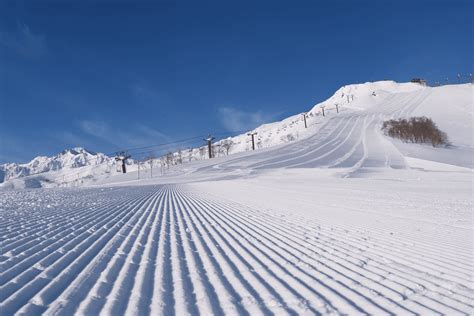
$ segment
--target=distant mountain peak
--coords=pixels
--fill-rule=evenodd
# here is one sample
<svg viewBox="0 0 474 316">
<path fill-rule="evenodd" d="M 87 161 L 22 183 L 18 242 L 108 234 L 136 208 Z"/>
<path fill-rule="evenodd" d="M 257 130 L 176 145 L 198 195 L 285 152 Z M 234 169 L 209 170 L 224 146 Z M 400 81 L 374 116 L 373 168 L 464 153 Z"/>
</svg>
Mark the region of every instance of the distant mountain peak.
<svg viewBox="0 0 474 316">
<path fill-rule="evenodd" d="M 85 154 L 96 155 L 97 155 L 97 153 L 86 149 L 82 147 L 72 147 L 74 148 L 69 148 L 62 151 L 60 154 L 64 154 L 62 155 L 69 153 L 73 155 Z"/>
<path fill-rule="evenodd" d="M 58 171 L 64 169 L 70 169 L 93 165 L 98 165 L 113 159 L 103 154 L 90 151 L 82 147 L 73 147 L 62 151 L 62 152 L 54 156 L 49 157 L 45 156 L 37 156 L 29 162 L 23 164 L 11 163 L 0 165 L 0 183 L 8 180 L 51 171 Z"/>
</svg>

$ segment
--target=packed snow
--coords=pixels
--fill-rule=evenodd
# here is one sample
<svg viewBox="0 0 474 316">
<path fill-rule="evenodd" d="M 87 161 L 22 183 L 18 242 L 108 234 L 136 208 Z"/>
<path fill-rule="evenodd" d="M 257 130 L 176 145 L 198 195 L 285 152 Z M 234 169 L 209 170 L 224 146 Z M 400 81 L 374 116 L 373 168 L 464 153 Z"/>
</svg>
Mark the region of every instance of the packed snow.
<svg viewBox="0 0 474 316">
<path fill-rule="evenodd" d="M 307 112 L 307 129 L 300 113 L 281 121 L 262 125 L 251 131 L 256 132 L 255 146 L 260 152 L 274 148 L 279 156 L 281 145 L 298 143 L 300 147 L 308 143 L 317 143 L 328 130 L 348 127 L 353 129 L 341 131 L 342 135 L 349 132 L 351 139 L 346 140 L 346 146 L 352 146 L 356 143 L 362 148 L 362 143 L 372 146 L 372 150 L 389 151 L 391 158 L 412 157 L 471 168 L 474 166 L 473 158 L 473 85 L 469 84 L 428 87 L 413 83 L 397 83 L 393 81 L 378 81 L 344 86 L 338 90 L 327 100 L 317 104 Z M 79 186 L 94 183 L 121 181 L 126 178 L 117 171 L 116 160 L 101 153 L 94 153 L 79 147 L 64 152 L 54 157 L 38 157 L 26 164 L 8 164 L 0 165 L 0 183 L 0 188 L 25 188 Z M 415 146 L 384 137 L 380 132 L 380 127 L 383 120 L 394 118 L 406 118 L 411 116 L 428 116 L 447 134 L 450 142 L 450 147 L 432 149 L 428 146 Z M 215 162 L 203 162 L 207 157 L 207 146 L 185 150 L 180 150 L 173 153 L 173 162 L 164 161 L 164 157 L 150 161 L 154 166 L 155 172 L 172 167 L 174 173 L 182 172 L 176 169 L 189 170 L 194 165 L 212 164 Z M 216 141 L 213 147 L 214 156 L 222 160 L 230 159 L 227 155 L 243 154 L 245 157 L 252 148 L 251 138 L 245 133 L 240 135 Z M 151 172 L 149 161 L 138 165 L 130 158 L 127 169 L 132 172 L 141 169 L 142 174 Z M 176 167 L 177 161 L 187 165 Z M 358 133 L 364 134 L 358 139 L 354 135 Z M 337 125 L 344 120 L 346 125 Z M 309 138 L 306 143 L 300 141 Z M 345 164 L 352 164 L 349 159 Z M 358 148 L 359 154 L 363 150 Z"/>
<path fill-rule="evenodd" d="M 249 136 L 244 134 L 231 139 L 235 144 L 229 154 L 206 160 L 183 159 L 186 163 L 157 170 L 132 170 L 126 174 L 100 172 L 87 165 L 89 177 L 80 188 L 6 189 L 24 186 L 20 179 L 6 181 L 0 194 L 0 311 L 2 315 L 24 314 L 71 315 L 188 315 L 288 315 L 370 314 L 374 315 L 419 314 L 469 315 L 474 313 L 473 140 L 473 84 L 428 88 L 417 84 L 383 81 L 342 87 L 332 97 L 309 110 L 305 129 L 301 114 L 256 128 L 261 144 L 256 151 L 249 150 Z M 387 137 L 380 129 L 385 119 L 429 116 L 448 136 L 450 145 L 438 148 L 425 144 L 409 144 Z"/>
</svg>

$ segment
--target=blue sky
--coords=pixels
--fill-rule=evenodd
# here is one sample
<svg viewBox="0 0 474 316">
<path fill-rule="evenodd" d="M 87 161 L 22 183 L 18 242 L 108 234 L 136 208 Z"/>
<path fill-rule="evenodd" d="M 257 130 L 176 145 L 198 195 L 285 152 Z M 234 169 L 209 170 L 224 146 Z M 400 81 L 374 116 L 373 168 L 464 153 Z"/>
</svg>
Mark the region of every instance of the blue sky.
<svg viewBox="0 0 474 316">
<path fill-rule="evenodd" d="M 306 110 L 328 97 L 341 86 L 346 84 L 386 79 L 406 81 L 413 77 L 423 77 L 433 81 L 455 78 L 457 73 L 467 74 L 473 70 L 473 46 L 472 1 L 246 1 L 69 1 L 0 1 L 0 162 L 25 162 L 38 155 L 51 155 L 69 147 L 80 146 L 107 153 L 122 148 L 139 147 L 210 133 L 221 133 L 247 129 Z"/>
</svg>

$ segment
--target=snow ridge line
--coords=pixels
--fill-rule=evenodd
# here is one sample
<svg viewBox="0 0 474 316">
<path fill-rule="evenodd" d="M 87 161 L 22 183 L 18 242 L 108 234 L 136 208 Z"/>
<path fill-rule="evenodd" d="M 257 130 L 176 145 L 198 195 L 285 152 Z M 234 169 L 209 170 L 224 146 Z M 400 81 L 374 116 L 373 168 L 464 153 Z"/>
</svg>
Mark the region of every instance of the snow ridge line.
<svg viewBox="0 0 474 316">
<path fill-rule="evenodd" d="M 460 253 L 460 251 L 465 251 L 467 248 L 452 243 L 444 244 L 422 241 L 424 240 L 417 240 L 418 245 L 422 246 L 422 248 L 417 247 L 416 250 L 412 250 L 408 249 L 407 251 L 423 256 L 418 259 L 426 260 L 427 258 L 435 262 L 445 262 L 448 268 L 452 270 L 453 266 L 468 271 L 471 266 L 469 262 L 473 260 L 473 254 L 468 252 Z M 370 227 L 370 232 L 377 236 L 377 238 L 383 238 L 376 241 L 379 243 L 381 242 L 389 247 L 393 247 L 393 243 L 390 239 L 386 238 L 387 232 L 381 228 L 375 227 Z M 349 211 L 353 211 L 366 213 L 381 214 L 369 210 L 351 206 L 340 205 L 339 207 L 347 209 Z M 405 245 L 411 245 L 414 238 L 418 237 L 410 234 L 406 234 L 405 237 L 399 237 L 399 240 Z M 319 201 L 311 201 L 315 206 L 317 208 L 324 208 L 332 206 L 332 204 Z M 341 222 L 338 226 L 331 225 L 339 230 L 345 230 L 350 229 L 352 225 L 346 225 Z M 443 257 L 440 257 L 437 253 L 434 257 L 433 252 L 443 252 Z M 402 207 L 404 204 L 395 204 L 391 207 Z M 397 218 L 401 218 L 413 220 L 417 220 L 417 219 L 401 217 L 397 216 Z M 304 220 L 301 224 L 302 225 L 306 224 L 306 220 Z M 390 214 L 384 214 L 384 216 L 390 216 Z M 454 226 L 449 226 L 452 227 L 459 229 Z M 383 243 L 381 240 L 387 241 Z M 444 258 L 448 261 L 443 261 Z M 392 200 L 390 203 L 394 203 Z"/>
<path fill-rule="evenodd" d="M 251 166 L 257 168 L 277 168 L 280 166 L 291 166 L 291 161 L 296 161 L 294 164 L 301 160 L 308 159 L 312 159 L 312 155 L 321 151 L 326 152 L 325 148 L 327 147 L 331 148 L 331 146 L 339 144 L 341 141 L 340 137 L 342 133 L 349 134 L 348 130 L 353 129 L 355 125 L 359 120 L 361 116 L 357 116 L 355 120 L 357 122 L 352 122 L 350 118 L 341 118 L 339 123 L 343 123 L 342 128 L 338 129 L 339 124 L 325 137 L 323 138 L 321 143 L 319 142 L 313 142 L 312 138 L 304 141 L 310 142 L 310 143 L 308 148 L 295 153 L 291 151 L 284 156 L 273 159 Z"/>
<path fill-rule="evenodd" d="M 89 215 L 97 228 L 94 230 L 87 229 L 86 231 L 77 233 L 73 232 L 70 235 L 75 237 L 71 239 L 59 239 L 60 247 L 53 249 L 47 249 L 46 256 L 38 262 L 24 271 L 17 271 L 19 274 L 13 279 L 0 288 L 0 292 L 2 295 L 0 303 L 0 310 L 8 315 L 27 303 L 29 299 L 31 299 L 42 289 L 50 283 L 60 281 L 55 279 L 59 273 L 70 270 L 71 265 L 84 262 L 76 261 L 79 256 L 84 254 L 84 252 L 100 246 L 101 239 L 110 236 L 118 226 L 124 226 L 134 213 L 146 203 L 149 193 L 144 195 L 141 191 L 136 198 L 129 201 L 124 205 L 117 205 L 106 213 L 97 213 L 93 212 Z M 37 299 L 37 304 L 29 304 L 42 310 L 41 303 L 41 299 Z M 58 286 L 64 286 L 64 283 Z M 60 209 L 56 210 L 61 213 Z"/>
<path fill-rule="evenodd" d="M 13 216 L 5 218 L 7 221 L 1 226 L 5 226 L 5 230 L 10 232 L 9 234 L 5 232 L 4 237 L 4 239 L 8 241 L 3 243 L 2 253 L 8 251 L 12 248 L 11 243 L 14 242 L 18 242 L 25 245 L 25 238 L 30 238 L 37 232 L 42 232 L 45 224 L 50 220 L 55 220 L 48 223 L 60 226 L 68 222 L 73 222 L 74 218 L 79 215 L 86 214 L 92 210 L 105 207 L 109 204 L 118 203 L 115 201 L 108 201 L 103 204 L 83 206 L 84 205 L 74 205 L 58 214 L 55 207 L 51 207 L 46 210 L 41 210 L 41 217 L 37 217 L 35 213 L 29 215 L 28 220 L 18 221 L 14 220 Z M 89 189 L 86 193 L 90 194 Z M 98 199 L 95 195 L 94 199 Z M 57 219 L 63 219 L 60 221 Z"/>
<path fill-rule="evenodd" d="M 338 259 L 347 260 L 347 253 L 351 251 L 351 247 L 355 247 L 357 244 L 351 245 L 349 243 L 348 247 L 344 247 L 340 248 L 334 246 L 337 240 L 332 236 L 327 238 L 331 245 L 331 246 L 326 249 L 322 248 L 318 249 L 318 251 L 329 252 L 332 256 L 335 250 L 343 255 Z M 354 264 L 354 262 L 356 266 L 362 265 L 366 265 L 368 261 L 378 266 L 383 267 L 387 265 L 388 261 L 379 261 L 365 257 L 363 258 L 355 258 L 353 261 L 349 260 L 349 264 Z M 423 284 L 425 279 L 420 280 L 416 274 L 412 274 L 412 279 L 405 278 L 404 282 L 412 282 L 413 280 L 417 280 Z M 383 268 L 379 269 L 384 270 L 390 274 L 391 274 L 395 271 L 395 276 L 399 272 L 408 273 L 396 268 L 391 270 L 387 270 Z M 288 237 L 288 234 L 281 235 L 281 227 L 277 229 L 271 231 L 273 235 L 280 235 L 284 237 Z M 469 302 L 469 297 L 461 294 L 457 296 L 460 297 L 460 302 L 463 303 Z M 376 259 L 377 257 L 383 258 L 384 252 L 375 252 Z M 339 265 L 338 261 L 333 261 L 329 268 L 334 265 Z M 346 271 L 344 275 L 351 275 L 351 271 Z M 435 287 L 440 286 L 436 284 L 431 284 L 428 286 Z M 367 275 L 367 270 L 364 269 L 362 275 Z M 376 274 L 376 279 L 380 279 L 381 275 Z M 414 284 L 414 286 L 420 287 L 420 284 Z M 395 295 L 396 299 L 400 299 L 400 296 L 396 296 Z M 371 288 L 378 288 L 372 285 Z M 293 244 L 291 247 L 296 248 Z M 420 271 L 412 270 L 419 273 Z M 401 295 L 401 293 L 397 293 L 397 295 Z M 411 292 L 411 289 L 406 290 Z M 402 283 L 398 284 L 402 286 Z M 317 239 L 322 239 L 318 237 Z M 370 251 L 365 251 L 368 253 Z M 447 280 L 443 281 L 445 280 L 442 281 L 447 282 Z M 452 300 L 455 301 L 456 299 Z M 436 292 L 436 290 L 433 291 Z"/>
<path fill-rule="evenodd" d="M 390 237 L 381 230 L 371 231 L 369 242 L 361 242 L 366 235 L 343 224 L 336 226 L 280 217 L 267 210 L 256 209 L 195 190 L 189 185 L 129 186 L 126 199 L 115 201 L 121 190 L 111 191 L 103 201 L 89 212 L 79 208 L 82 215 L 76 217 L 75 228 L 84 223 L 84 230 L 73 237 L 54 240 L 55 248 L 42 244 L 49 254 L 39 261 L 41 265 L 19 270 L 5 282 L 5 287 L 13 287 L 0 302 L 2 315 L 23 314 L 67 315 L 80 314 L 146 314 L 313 315 L 336 313 L 356 315 L 361 314 L 467 314 L 474 309 L 471 298 L 474 292 L 469 283 L 469 266 L 456 263 L 450 253 L 440 254 L 436 261 L 427 241 L 412 249 L 404 249 L 407 240 Z M 360 119 L 370 130 L 374 126 L 365 121 L 374 117 L 367 116 Z M 61 213 L 63 208 L 45 209 L 48 214 Z M 46 233 L 51 227 L 44 224 L 43 229 Z M 65 219 L 57 215 L 58 222 Z"/>
<path fill-rule="evenodd" d="M 282 151 L 284 153 L 272 152 L 269 159 L 263 161 L 249 166 L 257 168 L 262 165 L 266 166 L 275 162 L 279 162 L 289 160 L 293 158 L 297 158 L 305 154 L 307 155 L 311 153 L 306 153 L 307 149 L 306 140 L 318 145 L 318 147 L 314 149 L 317 150 L 324 145 L 333 141 L 333 135 L 337 135 L 350 124 L 350 118 L 342 116 L 338 118 L 330 118 L 333 120 L 338 120 L 337 124 L 326 124 L 319 132 L 305 140 L 297 142 L 298 143 L 287 145 L 289 146 L 285 148 L 290 148 L 290 154 L 286 151 Z M 342 126 L 341 131 L 339 128 Z"/>
<path fill-rule="evenodd" d="M 434 310 L 444 310 L 450 314 L 454 313 L 456 314 L 464 310 L 469 310 L 473 308 L 472 302 L 468 299 L 473 295 L 474 291 L 469 288 L 469 278 L 465 275 L 462 283 L 466 284 L 468 287 L 460 284 L 453 287 L 454 280 L 448 278 L 445 273 L 446 271 L 442 273 L 445 279 L 439 278 L 439 275 L 426 275 L 426 269 L 401 269 L 394 265 L 376 259 L 386 256 L 395 262 L 401 258 L 390 255 L 392 249 L 388 248 L 382 252 L 366 252 L 371 256 L 368 258 L 354 258 L 354 262 L 365 267 L 370 266 L 382 271 L 383 275 L 378 276 L 383 282 L 388 282 L 387 275 L 399 282 L 398 287 L 402 289 L 401 299 L 405 300 L 411 295 L 423 291 L 427 297 L 421 297 L 418 308 L 427 312 L 433 313 Z M 349 240 L 352 242 L 345 247 L 339 250 L 345 257 L 350 250 L 356 248 L 361 242 L 354 240 Z M 280 226 L 275 229 L 272 234 L 273 236 L 279 231 L 283 233 L 288 226 L 288 223 L 283 223 L 278 219 L 274 219 L 274 221 L 280 222 Z M 245 215 L 245 217 L 252 221 L 252 222 L 263 217 L 260 211 L 254 216 Z M 338 239 L 332 236 L 329 239 L 331 245 L 339 245 Z M 333 247 L 327 248 L 325 254 L 335 253 Z M 448 304 L 440 303 L 439 298 L 442 295 L 444 301 L 449 302 Z M 408 263 L 408 266 L 403 263 L 400 267 L 410 267 L 413 263 Z M 238 206 L 238 213 L 244 213 L 242 207 Z M 270 224 L 271 219 L 267 218 L 262 222 Z M 439 280 L 434 282 L 428 278 L 435 277 Z M 282 236 L 287 238 L 290 232 L 286 232 Z M 424 304 L 432 307 L 425 309 Z M 423 285 L 415 283 L 420 281 Z M 459 309 L 452 307 L 453 306 L 459 307 Z M 457 291 L 452 291 L 454 287 Z M 347 234 L 341 234 L 342 237 Z"/>
<path fill-rule="evenodd" d="M 103 216 L 104 218 L 108 215 L 103 213 L 102 217 L 96 217 L 88 218 L 92 213 L 99 213 L 109 208 L 114 208 L 123 207 L 141 198 L 130 201 L 112 201 L 102 204 L 98 207 L 86 208 L 73 208 L 75 216 L 72 220 L 67 217 L 61 216 L 57 216 L 54 222 L 55 229 L 50 230 L 45 233 L 40 230 L 32 230 L 29 237 L 18 241 L 13 245 L 2 246 L 2 252 L 8 251 L 13 255 L 0 264 L 0 286 L 9 280 L 8 275 L 13 273 L 14 275 L 18 274 L 19 269 L 33 265 L 42 258 L 51 252 L 51 251 L 67 244 L 69 240 L 73 239 L 82 232 L 90 230 L 90 232 L 96 229 L 97 223 Z M 77 220 L 85 219 L 78 225 Z M 14 268 L 15 272 L 10 271 Z M 39 239 L 43 241 L 38 243 Z"/>
</svg>

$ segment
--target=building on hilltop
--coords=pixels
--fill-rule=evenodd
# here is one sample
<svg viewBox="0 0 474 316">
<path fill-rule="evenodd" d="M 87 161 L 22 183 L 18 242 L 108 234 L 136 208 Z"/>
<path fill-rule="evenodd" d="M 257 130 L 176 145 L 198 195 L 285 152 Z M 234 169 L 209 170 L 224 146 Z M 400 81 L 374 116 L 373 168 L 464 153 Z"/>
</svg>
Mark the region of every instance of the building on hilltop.
<svg viewBox="0 0 474 316">
<path fill-rule="evenodd" d="M 425 86 L 427 85 L 427 81 L 424 79 L 418 78 L 415 78 L 411 79 L 412 84 L 413 83 L 417 83 L 421 85 Z"/>
</svg>

